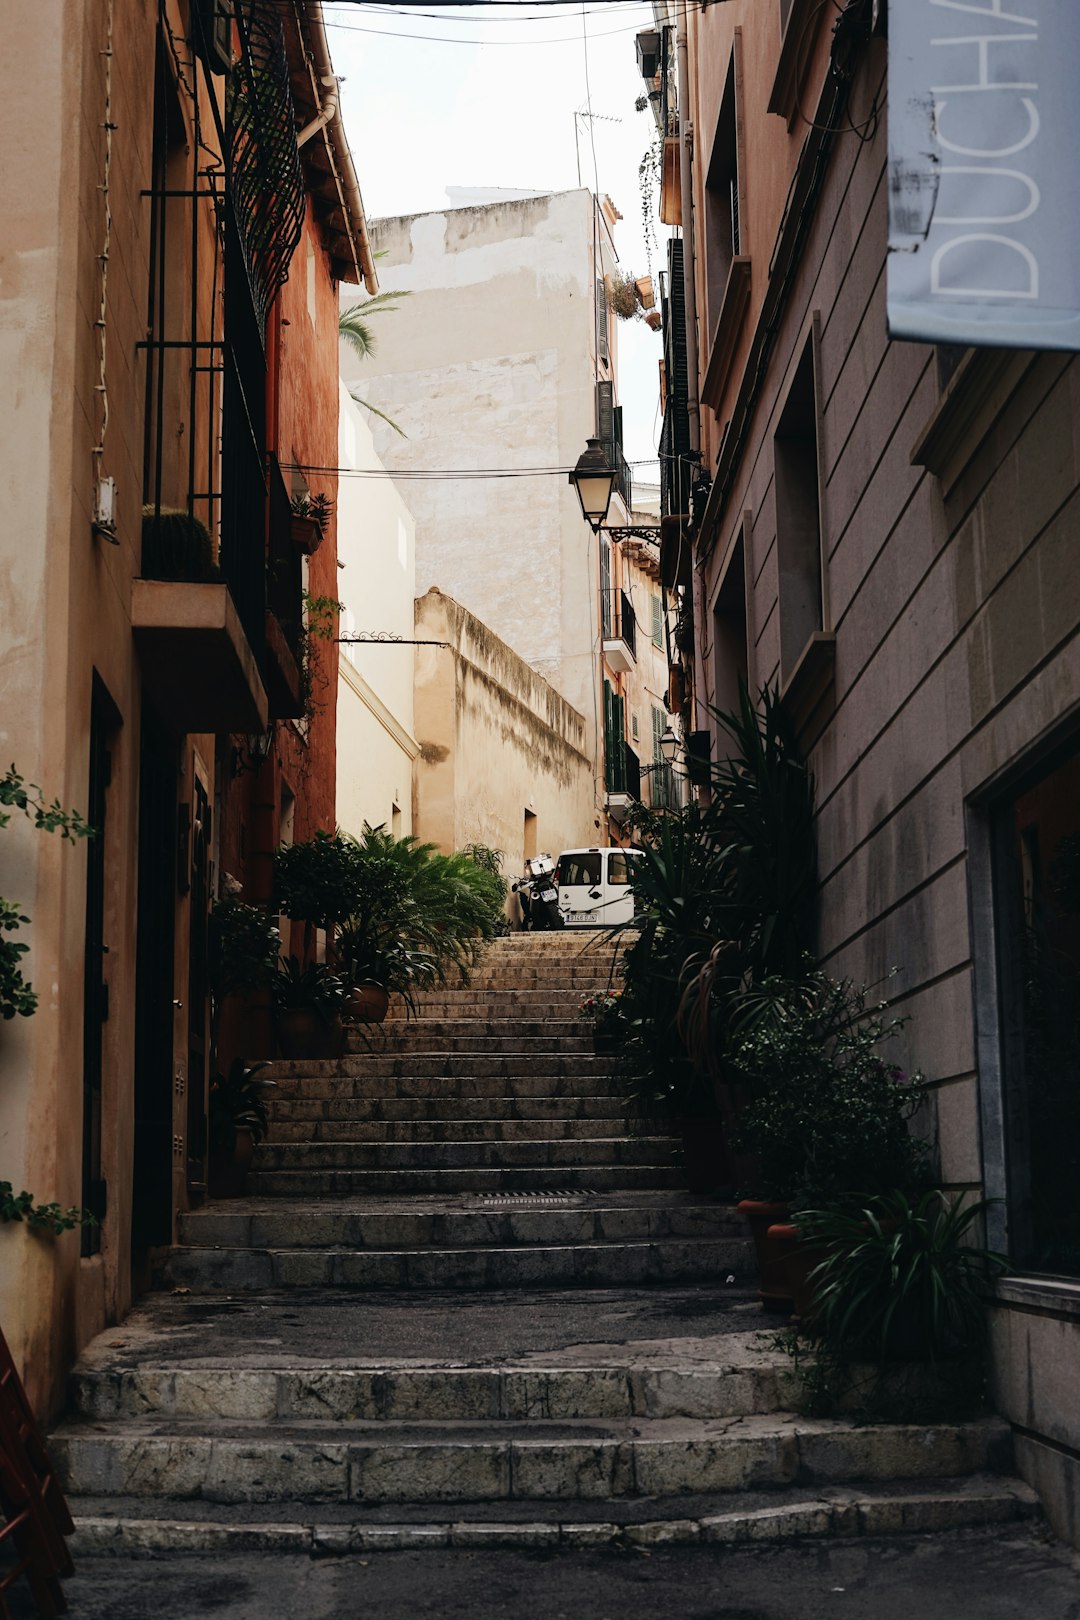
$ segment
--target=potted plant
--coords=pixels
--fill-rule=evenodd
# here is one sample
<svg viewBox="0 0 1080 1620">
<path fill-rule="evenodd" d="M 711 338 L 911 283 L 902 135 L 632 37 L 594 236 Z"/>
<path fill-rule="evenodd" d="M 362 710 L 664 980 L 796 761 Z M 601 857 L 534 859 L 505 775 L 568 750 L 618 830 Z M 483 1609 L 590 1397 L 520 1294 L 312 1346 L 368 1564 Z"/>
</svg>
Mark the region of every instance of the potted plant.
<svg viewBox="0 0 1080 1620">
<path fill-rule="evenodd" d="M 291 955 L 280 966 L 273 980 L 275 1011 L 275 1032 L 282 1055 L 289 1060 L 328 1059 L 340 1056 L 343 1041 L 342 1012 L 346 989 L 345 981 L 325 963 L 305 962 Z"/>
<path fill-rule="evenodd" d="M 735 1145 L 757 1161 L 757 1179 L 740 1205 L 759 1248 L 763 1303 L 775 1305 L 796 1298 L 813 1265 L 790 1214 L 792 1209 L 848 1207 L 862 1195 L 889 1186 L 912 1190 L 928 1183 L 927 1150 L 910 1132 L 909 1123 L 922 1099 L 917 1076 L 910 1078 L 880 1055 L 879 1046 L 902 1028 L 903 1019 L 886 1020 L 884 1004 L 869 1010 L 867 989 L 817 973 L 785 987 L 772 985 L 768 1006 L 732 1045 L 728 1060 L 748 1099 L 739 1112 Z"/>
<path fill-rule="evenodd" d="M 986 1201 L 966 1201 L 932 1188 L 917 1198 L 895 1188 L 863 1200 L 857 1207 L 801 1210 L 798 1224 L 820 1257 L 811 1275 L 814 1296 L 803 1318 L 803 1331 L 833 1354 L 848 1360 L 968 1361 L 983 1347 L 987 1302 L 993 1281 L 1008 1269 L 1007 1257 L 973 1243 L 973 1229 L 989 1207 Z"/>
<path fill-rule="evenodd" d="M 211 536 L 204 523 L 184 510 L 147 505 L 142 509 L 142 548 L 141 567 L 142 577 L 148 579 L 197 583 L 214 583 L 222 578 L 215 560 Z"/>
<path fill-rule="evenodd" d="M 620 1026 L 619 1021 L 620 993 L 616 991 L 593 992 L 581 998 L 578 1017 L 592 1022 L 594 1027 L 594 1045 L 597 1053 L 612 1053 L 618 1051 L 620 1044 Z"/>
<path fill-rule="evenodd" d="M 227 1075 L 214 1074 L 210 1084 L 209 1133 L 209 1180 L 211 1194 L 223 1197 L 242 1197 L 256 1145 L 266 1136 L 268 1121 L 265 1093 L 274 1087 L 275 1081 L 259 1076 L 266 1063 L 247 1064 L 238 1058 L 232 1064 Z"/>
<path fill-rule="evenodd" d="M 334 504 L 330 498 L 321 494 L 313 496 L 306 492 L 293 496 L 291 503 L 291 537 L 298 550 L 304 555 L 311 556 L 317 551 L 325 537 Z"/>
</svg>

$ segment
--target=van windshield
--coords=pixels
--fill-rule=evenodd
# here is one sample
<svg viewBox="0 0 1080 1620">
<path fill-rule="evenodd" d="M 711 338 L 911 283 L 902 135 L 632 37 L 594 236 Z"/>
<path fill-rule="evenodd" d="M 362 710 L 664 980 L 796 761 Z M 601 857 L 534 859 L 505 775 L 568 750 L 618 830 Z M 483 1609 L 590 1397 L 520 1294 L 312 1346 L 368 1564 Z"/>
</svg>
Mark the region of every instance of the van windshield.
<svg viewBox="0 0 1080 1620">
<path fill-rule="evenodd" d="M 566 886 L 583 886 L 591 887 L 599 885 L 601 872 L 601 853 L 592 851 L 563 854 L 559 864 L 559 876 L 560 884 Z"/>
</svg>

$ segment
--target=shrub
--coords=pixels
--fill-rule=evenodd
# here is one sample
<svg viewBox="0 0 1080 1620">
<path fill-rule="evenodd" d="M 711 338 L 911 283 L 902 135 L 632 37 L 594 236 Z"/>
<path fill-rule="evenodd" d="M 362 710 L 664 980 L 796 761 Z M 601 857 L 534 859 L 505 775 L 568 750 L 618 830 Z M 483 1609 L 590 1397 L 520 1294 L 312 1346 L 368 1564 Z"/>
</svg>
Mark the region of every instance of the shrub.
<svg viewBox="0 0 1080 1620">
<path fill-rule="evenodd" d="M 807 1210 L 797 1216 L 801 1233 L 824 1257 L 811 1274 L 814 1287 L 813 1302 L 803 1327 L 829 1351 L 853 1358 L 932 1360 L 969 1357 L 983 1346 L 987 1297 L 994 1279 L 1009 1268 L 1005 1256 L 971 1244 L 972 1229 L 985 1213 L 987 1203 L 954 1201 L 934 1188 L 913 1201 L 900 1189 L 881 1193 L 852 1210 Z"/>
<path fill-rule="evenodd" d="M 889 1186 L 911 1191 L 928 1181 L 928 1152 L 907 1127 L 922 1098 L 919 1086 L 881 1056 L 878 1048 L 902 1028 L 902 1019 L 884 1020 L 884 1003 L 868 1012 L 867 991 L 817 973 L 804 982 L 775 986 L 730 1050 L 729 1065 L 748 1098 L 739 1115 L 737 1146 L 761 1162 L 756 1194 L 802 1206 L 837 1206 Z"/>
</svg>

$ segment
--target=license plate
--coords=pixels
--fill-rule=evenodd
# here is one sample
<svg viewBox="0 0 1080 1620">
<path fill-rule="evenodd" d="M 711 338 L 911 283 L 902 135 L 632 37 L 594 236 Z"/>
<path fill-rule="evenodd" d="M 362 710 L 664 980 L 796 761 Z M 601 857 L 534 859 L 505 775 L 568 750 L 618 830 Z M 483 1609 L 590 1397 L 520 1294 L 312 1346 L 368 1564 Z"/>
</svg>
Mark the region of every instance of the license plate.
<svg viewBox="0 0 1080 1620">
<path fill-rule="evenodd" d="M 568 922 L 575 923 L 583 923 L 593 921 L 595 914 L 590 911 L 571 911 L 566 914 Z"/>
<path fill-rule="evenodd" d="M 541 891 L 542 901 L 549 902 L 557 899 L 557 891 L 554 889 L 548 889 Z"/>
</svg>

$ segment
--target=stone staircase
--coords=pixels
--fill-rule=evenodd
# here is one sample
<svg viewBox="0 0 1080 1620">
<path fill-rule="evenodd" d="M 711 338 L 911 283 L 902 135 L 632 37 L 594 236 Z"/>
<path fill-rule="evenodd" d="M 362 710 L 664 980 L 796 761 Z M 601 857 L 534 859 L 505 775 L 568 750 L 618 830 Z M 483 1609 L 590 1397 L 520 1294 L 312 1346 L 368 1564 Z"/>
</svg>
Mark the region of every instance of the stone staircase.
<svg viewBox="0 0 1080 1620">
<path fill-rule="evenodd" d="M 398 1016 L 336 1063 L 277 1065 L 271 1127 L 245 1197 L 186 1214 L 153 1296 L 88 1348 L 72 1379 L 72 1411 L 50 1442 L 75 1507 L 83 1552 L 238 1548 L 341 1551 L 382 1546 L 590 1544 L 862 1533 L 1003 1521 L 1035 1512 L 1032 1493 L 1010 1478 L 1011 1436 L 1000 1421 L 866 1426 L 796 1416 L 798 1386 L 789 1361 L 761 1333 L 746 1234 L 731 1207 L 683 1191 L 676 1142 L 657 1127 L 629 1135 L 607 1060 L 594 1054 L 590 1029 L 575 1016 L 582 995 L 608 984 L 611 948 L 590 937 L 540 934 L 497 941 L 468 986 L 427 994 L 414 1021 Z"/>
</svg>

